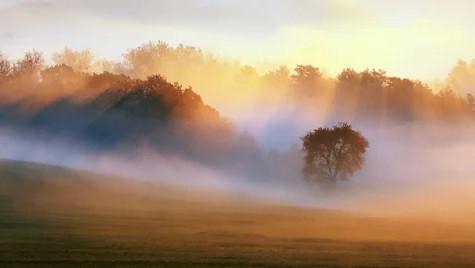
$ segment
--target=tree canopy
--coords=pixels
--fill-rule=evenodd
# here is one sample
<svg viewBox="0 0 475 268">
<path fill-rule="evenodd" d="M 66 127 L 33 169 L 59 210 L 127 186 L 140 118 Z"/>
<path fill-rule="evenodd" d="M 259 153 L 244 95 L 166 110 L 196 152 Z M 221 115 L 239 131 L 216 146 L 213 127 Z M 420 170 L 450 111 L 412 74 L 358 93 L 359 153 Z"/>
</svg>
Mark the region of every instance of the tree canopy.
<svg viewBox="0 0 475 268">
<path fill-rule="evenodd" d="M 302 138 L 303 144 L 303 150 L 305 153 L 305 165 L 303 171 L 305 178 L 309 181 L 316 182 L 324 186 L 334 186 L 338 180 L 345 180 L 355 172 L 361 168 L 364 162 L 364 156 L 369 145 L 367 139 L 358 132 L 352 129 L 350 125 L 345 123 L 341 123 L 331 128 L 319 128 L 312 131 L 307 134 Z"/>
<path fill-rule="evenodd" d="M 178 81 L 185 85 L 192 85 L 207 102 L 223 112 L 233 112 L 254 106 L 267 105 L 295 107 L 298 111 L 334 121 L 376 123 L 380 125 L 397 123 L 426 122 L 474 123 L 475 113 L 472 97 L 475 93 L 475 63 L 460 61 L 451 72 L 443 86 L 435 90 L 418 80 L 390 76 L 381 70 L 361 70 L 345 69 L 335 77 L 328 76 L 317 67 L 310 65 L 298 65 L 292 69 L 282 66 L 261 74 L 255 67 L 219 58 L 197 48 L 183 45 L 171 46 L 163 42 L 151 42 L 127 51 L 121 60 L 115 61 L 98 58 L 88 50 L 77 50 L 66 48 L 52 55 L 53 62 L 58 66 L 65 65 L 70 67 L 81 76 L 96 73 L 121 74 L 133 80 L 144 80 L 151 76 L 159 74 L 171 81 Z M 12 61 L 0 53 L 0 102 L 11 101 L 24 98 L 27 93 L 40 94 L 37 89 L 47 70 L 56 67 L 44 65 L 46 61 L 40 52 L 32 50 L 16 61 Z M 87 94 L 92 90 L 82 84 L 80 80 L 74 86 Z M 50 88 L 44 88 L 41 94 L 45 99 L 55 95 Z M 66 90 L 67 95 L 72 91 Z"/>
</svg>

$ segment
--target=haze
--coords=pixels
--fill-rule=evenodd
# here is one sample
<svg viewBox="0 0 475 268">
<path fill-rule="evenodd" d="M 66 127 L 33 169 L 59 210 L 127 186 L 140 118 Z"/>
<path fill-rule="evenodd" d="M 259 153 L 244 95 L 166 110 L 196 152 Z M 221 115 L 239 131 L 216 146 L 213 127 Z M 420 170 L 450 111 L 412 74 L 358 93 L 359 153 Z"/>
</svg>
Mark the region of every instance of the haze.
<svg viewBox="0 0 475 268">
<path fill-rule="evenodd" d="M 475 195 L 475 35 L 474 2 L 468 0 L 440 1 L 312 0 L 248 1 L 226 0 L 128 1 L 4 0 L 0 2 L 0 267 L 210 267 L 459 267 L 472 267 L 475 263 Z"/>
<path fill-rule="evenodd" d="M 335 75 L 343 68 L 352 67 L 356 69 L 373 68 L 386 70 L 389 74 L 430 81 L 445 76 L 458 59 L 473 59 L 475 55 L 472 49 L 475 45 L 473 12 L 475 3 L 469 0 L 441 1 L 432 0 L 385 2 L 374 0 L 296 1 L 287 0 L 271 1 L 192 1 L 188 0 L 170 1 L 123 1 L 9 0 L 0 3 L 0 32 L 3 52 L 18 57 L 25 51 L 33 47 L 50 54 L 66 46 L 81 49 L 88 48 L 101 57 L 116 59 L 128 48 L 135 47 L 150 40 L 164 40 L 174 45 L 182 43 L 199 47 L 221 56 L 255 65 L 262 71 L 278 65 L 312 64 L 319 66 L 328 74 Z"/>
</svg>

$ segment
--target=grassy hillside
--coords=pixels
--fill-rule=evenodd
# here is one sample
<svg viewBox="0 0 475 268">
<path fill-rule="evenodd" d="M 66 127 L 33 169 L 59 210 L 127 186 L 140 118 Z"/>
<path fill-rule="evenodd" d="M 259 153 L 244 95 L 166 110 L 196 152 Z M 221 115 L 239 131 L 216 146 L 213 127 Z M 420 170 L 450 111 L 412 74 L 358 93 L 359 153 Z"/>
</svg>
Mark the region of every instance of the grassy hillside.
<svg viewBox="0 0 475 268">
<path fill-rule="evenodd" d="M 127 179 L 102 176 L 90 173 L 20 162 L 1 161 L 0 166 L 0 267 L 320 267 L 469 267 L 475 264 L 475 230 L 469 226 L 457 225 L 446 225 L 397 219 L 387 219 L 334 211 L 298 208 L 274 204 L 235 194 L 173 186 Z"/>
</svg>

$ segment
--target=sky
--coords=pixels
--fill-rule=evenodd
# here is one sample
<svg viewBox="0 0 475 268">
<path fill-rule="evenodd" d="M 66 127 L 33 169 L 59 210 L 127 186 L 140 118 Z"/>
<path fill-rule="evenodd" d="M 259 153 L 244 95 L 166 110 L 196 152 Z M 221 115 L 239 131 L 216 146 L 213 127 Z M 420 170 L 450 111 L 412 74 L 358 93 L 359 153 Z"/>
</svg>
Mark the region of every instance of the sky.
<svg viewBox="0 0 475 268">
<path fill-rule="evenodd" d="M 149 41 L 161 40 L 176 45 L 181 43 L 199 47 L 216 55 L 254 65 L 261 69 L 271 68 L 277 65 L 313 64 L 332 76 L 347 67 L 359 69 L 369 68 L 384 69 L 390 74 L 425 80 L 444 79 L 458 59 L 470 60 L 475 58 L 475 1 L 469 0 L 407 0 L 391 1 L 369 0 L 336 0 L 332 1 L 290 0 L 176 0 L 172 1 L 130 0 L 81 0 L 1 0 L 0 5 L 0 51 L 14 58 L 21 56 L 24 51 L 35 48 L 48 55 L 66 46 L 77 49 L 90 49 L 99 56 L 117 59 L 128 49 Z"/>
</svg>

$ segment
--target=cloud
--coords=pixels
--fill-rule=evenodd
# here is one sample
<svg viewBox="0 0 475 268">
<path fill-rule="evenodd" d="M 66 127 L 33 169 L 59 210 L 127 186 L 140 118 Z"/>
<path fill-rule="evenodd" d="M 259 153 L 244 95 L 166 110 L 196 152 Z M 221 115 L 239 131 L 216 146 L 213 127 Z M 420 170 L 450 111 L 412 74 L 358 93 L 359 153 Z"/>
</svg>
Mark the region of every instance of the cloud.
<svg viewBox="0 0 475 268">
<path fill-rule="evenodd" d="M 323 26 L 340 21 L 346 23 L 363 18 L 363 12 L 355 5 L 342 4 L 342 1 L 293 1 L 289 0 L 275 1 L 266 0 L 245 2 L 236 0 L 219 1 L 201 0 L 182 0 L 170 1 L 128 0 L 114 1 L 110 0 L 98 1 L 88 0 L 80 1 L 58 0 L 41 1 L 23 1 L 8 5 L 2 13 L 12 13 L 16 16 L 27 15 L 31 16 L 30 20 L 40 24 L 59 18 L 64 19 L 61 23 L 70 23 L 79 18 L 93 18 L 112 21 L 125 21 L 129 23 L 152 24 L 198 28 L 216 31 L 241 31 L 248 34 L 257 33 L 261 34 L 275 31 L 290 24 L 302 24 Z"/>
</svg>

